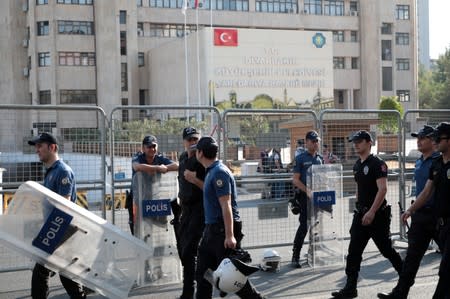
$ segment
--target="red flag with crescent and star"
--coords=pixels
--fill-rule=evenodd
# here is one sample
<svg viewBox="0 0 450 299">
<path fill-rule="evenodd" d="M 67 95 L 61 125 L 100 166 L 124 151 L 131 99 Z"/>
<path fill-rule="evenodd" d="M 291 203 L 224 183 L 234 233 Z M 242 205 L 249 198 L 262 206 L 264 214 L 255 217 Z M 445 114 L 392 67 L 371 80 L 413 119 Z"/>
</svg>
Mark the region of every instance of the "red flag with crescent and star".
<svg viewBox="0 0 450 299">
<path fill-rule="evenodd" d="M 234 47 L 238 46 L 238 33 L 237 29 L 214 29 L 214 45 L 217 46 L 230 46 Z"/>
</svg>

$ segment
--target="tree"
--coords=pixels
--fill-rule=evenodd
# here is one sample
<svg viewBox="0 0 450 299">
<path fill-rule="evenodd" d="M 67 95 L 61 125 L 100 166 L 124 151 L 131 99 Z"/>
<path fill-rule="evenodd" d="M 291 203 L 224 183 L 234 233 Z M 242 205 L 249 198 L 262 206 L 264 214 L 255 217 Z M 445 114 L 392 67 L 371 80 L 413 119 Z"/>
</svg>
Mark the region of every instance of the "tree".
<svg viewBox="0 0 450 299">
<path fill-rule="evenodd" d="M 418 92 L 419 96 L 419 108 L 424 109 L 431 109 L 436 106 L 435 93 L 436 89 L 436 85 L 433 79 L 433 72 L 425 69 L 422 64 L 419 67 L 419 83 L 418 81 L 419 88 Z"/>
<path fill-rule="evenodd" d="M 387 134 L 397 133 L 399 128 L 398 125 L 398 115 L 394 113 L 390 112 L 380 112 L 379 117 L 381 121 L 379 127 L 382 131 L 382 133 L 389 133 Z M 403 114 L 403 108 L 399 102 L 396 96 L 382 96 L 379 106 L 379 110 L 397 110 L 402 117 Z"/>
<path fill-rule="evenodd" d="M 444 54 L 440 55 L 440 56 L 436 63 L 436 69 L 433 73 L 433 79 L 436 85 L 436 91 L 435 95 L 436 107 L 434 108 L 449 109 L 450 107 L 450 50 L 448 47 Z"/>
<path fill-rule="evenodd" d="M 243 117 L 240 122 L 241 134 L 240 138 L 243 143 L 254 145 L 255 143 L 255 137 L 260 134 L 268 133 L 270 128 L 269 122 L 266 116 L 258 114 L 253 114 L 248 117 Z"/>
</svg>

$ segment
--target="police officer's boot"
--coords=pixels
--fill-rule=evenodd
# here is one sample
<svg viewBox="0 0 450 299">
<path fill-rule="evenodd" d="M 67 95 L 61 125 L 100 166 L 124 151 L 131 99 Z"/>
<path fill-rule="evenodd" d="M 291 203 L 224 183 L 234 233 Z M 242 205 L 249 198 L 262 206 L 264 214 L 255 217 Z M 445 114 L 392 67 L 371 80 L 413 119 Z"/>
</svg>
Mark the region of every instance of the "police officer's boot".
<svg viewBox="0 0 450 299">
<path fill-rule="evenodd" d="M 293 249 L 293 253 L 291 262 L 291 266 L 294 268 L 301 268 L 300 259 L 300 249 L 299 249 L 294 246 Z"/>
<path fill-rule="evenodd" d="M 331 295 L 335 298 L 339 298 L 343 299 L 348 298 L 354 298 L 358 296 L 357 288 L 357 276 L 348 276 L 347 279 L 346 285 L 340 290 L 332 293 Z"/>
<path fill-rule="evenodd" d="M 387 299 L 407 299 L 407 296 L 409 292 L 409 287 L 407 288 L 403 288 L 398 285 L 389 293 L 379 293 L 377 294 L 378 298 Z"/>
</svg>

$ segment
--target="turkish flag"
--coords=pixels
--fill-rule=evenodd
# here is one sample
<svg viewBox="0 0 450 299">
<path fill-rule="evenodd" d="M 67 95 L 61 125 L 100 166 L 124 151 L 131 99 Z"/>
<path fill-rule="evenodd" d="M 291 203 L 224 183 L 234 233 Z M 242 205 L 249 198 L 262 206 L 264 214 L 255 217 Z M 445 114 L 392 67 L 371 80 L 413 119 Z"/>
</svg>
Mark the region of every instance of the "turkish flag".
<svg viewBox="0 0 450 299">
<path fill-rule="evenodd" d="M 235 47 L 238 46 L 238 33 L 237 29 L 214 29 L 214 45 L 217 46 L 231 46 Z"/>
</svg>

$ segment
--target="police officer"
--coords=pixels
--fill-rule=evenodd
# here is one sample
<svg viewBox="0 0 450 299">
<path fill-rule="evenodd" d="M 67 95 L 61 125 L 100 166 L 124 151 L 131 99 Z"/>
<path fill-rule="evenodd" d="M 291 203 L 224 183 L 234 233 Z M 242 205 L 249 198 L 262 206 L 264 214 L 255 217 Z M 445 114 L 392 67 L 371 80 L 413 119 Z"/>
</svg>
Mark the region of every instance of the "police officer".
<svg viewBox="0 0 450 299">
<path fill-rule="evenodd" d="M 205 217 L 205 227 L 198 251 L 197 276 L 197 288 L 196 299 L 205 299 L 212 298 L 212 286 L 204 277 L 205 272 L 209 269 L 215 270 L 219 265 L 223 258 L 227 257 L 227 252 L 231 249 L 240 248 L 240 243 L 243 237 L 242 230 L 242 226 L 236 201 L 237 197 L 237 192 L 235 180 L 230 170 L 221 162 L 217 158 L 219 146 L 215 139 L 211 137 L 202 137 L 196 145 L 196 155 L 197 159 L 206 169 L 206 175 L 203 188 L 204 194 L 203 202 Z M 235 294 L 241 298 L 254 299 L 262 298 L 260 294 L 256 291 L 248 280 L 243 288 Z"/>
<path fill-rule="evenodd" d="M 387 173 L 388 171 L 386 163 L 378 157 L 371 154 L 372 138 L 370 134 L 366 131 L 362 130 L 353 135 L 349 141 L 353 143 L 354 148 L 359 157 L 353 168 L 354 177 L 357 184 L 356 203 L 357 210 L 355 212 L 350 230 L 350 241 L 347 258 L 345 271 L 347 276 L 347 282 L 343 289 L 331 293 L 334 298 L 354 298 L 358 296 L 357 289 L 357 281 L 363 252 L 369 240 L 372 239 L 382 255 L 390 261 L 397 272 L 400 273 L 402 268 L 402 259 L 392 246 L 390 235 L 390 227 L 391 211 L 385 199 L 387 188 Z"/>
<path fill-rule="evenodd" d="M 136 172 L 145 172 L 149 174 L 153 175 L 157 173 L 166 173 L 169 171 L 178 171 L 178 164 L 171 160 L 158 153 L 158 142 L 156 137 L 152 135 L 148 135 L 143 138 L 142 144 L 142 152 L 137 153 L 132 159 L 132 176 L 134 176 Z M 133 207 L 132 203 L 129 203 L 129 220 L 130 228 L 133 235 L 134 233 L 134 222 Z M 130 197 L 132 201 L 132 197 L 130 196 Z"/>
<path fill-rule="evenodd" d="M 316 164 L 316 165 L 323 164 L 323 157 L 318 153 L 320 137 L 316 131 L 308 131 L 305 137 L 305 145 L 306 149 L 297 156 L 295 158 L 295 162 L 293 172 L 293 184 L 295 188 L 295 194 L 294 201 L 291 203 L 298 209 L 299 215 L 299 221 L 300 223 L 295 236 L 291 264 L 295 268 L 300 268 L 300 254 L 304 241 L 306 235 L 308 231 L 307 223 L 308 217 L 308 198 L 310 198 L 310 191 L 307 187 L 307 172 L 311 165 Z"/>
<path fill-rule="evenodd" d="M 415 201 L 402 216 L 402 219 L 405 224 L 409 217 L 415 214 L 418 210 L 424 206 L 434 192 L 435 208 L 438 226 L 440 243 L 442 250 L 442 258 L 439 269 L 439 280 L 434 294 L 432 299 L 450 298 L 450 202 L 449 198 L 450 190 L 450 123 L 444 122 L 438 125 L 435 130 L 434 135 L 437 148 L 443 154 L 433 161 L 430 169 L 429 176 L 424 188 Z"/>
<path fill-rule="evenodd" d="M 423 257 L 432 239 L 437 239 L 436 224 L 436 218 L 433 212 L 434 200 L 433 195 L 424 206 L 416 211 L 412 217 L 411 225 L 408 234 L 408 247 L 402 270 L 397 284 L 390 293 L 379 293 L 378 298 L 406 299 L 408 295 L 410 287 L 414 284 L 414 280 Z M 433 160 L 441 155 L 435 149 L 432 138 L 434 130 L 431 126 L 426 125 L 416 133 L 411 133 L 411 136 L 417 138 L 417 145 L 418 149 L 422 154 L 415 164 L 414 176 L 416 183 L 416 195 L 420 194 L 422 191 L 428 178 L 429 172 Z"/>
<path fill-rule="evenodd" d="M 73 202 L 76 202 L 76 186 L 74 174 L 71 168 L 60 159 L 58 153 L 59 147 L 56 138 L 49 133 L 42 133 L 28 142 L 28 144 L 34 146 L 40 160 L 46 168 L 44 183 L 45 187 Z M 36 263 L 32 273 L 31 292 L 32 299 L 44 299 L 48 297 L 49 291 L 48 281 L 52 272 L 40 264 Z M 61 275 L 60 276 L 61 282 L 71 299 L 77 299 L 86 298 L 86 295 L 81 285 Z"/>
<path fill-rule="evenodd" d="M 181 211 L 181 215 L 176 233 L 177 237 L 179 255 L 183 266 L 183 290 L 180 299 L 192 299 L 194 294 L 195 269 L 198 245 L 204 228 L 203 195 L 203 183 L 205 176 L 205 169 L 198 161 L 195 156 L 195 149 L 190 148 L 198 142 L 200 135 L 196 129 L 192 127 L 185 127 L 182 134 L 185 151 L 180 155 L 179 162 L 178 176 L 179 188 L 178 198 L 180 199 Z"/>
</svg>

